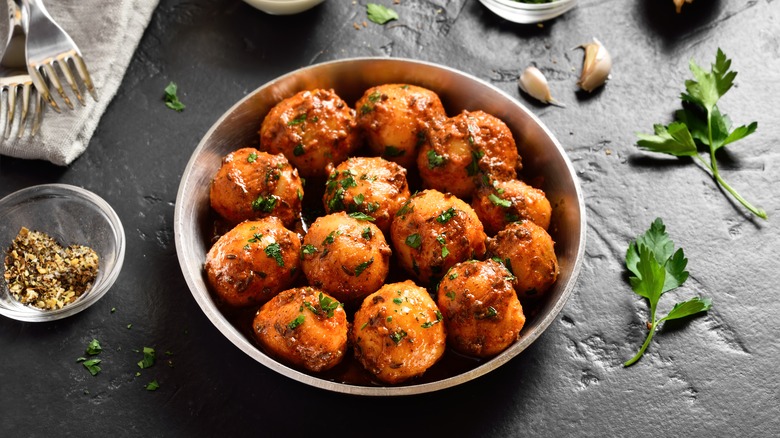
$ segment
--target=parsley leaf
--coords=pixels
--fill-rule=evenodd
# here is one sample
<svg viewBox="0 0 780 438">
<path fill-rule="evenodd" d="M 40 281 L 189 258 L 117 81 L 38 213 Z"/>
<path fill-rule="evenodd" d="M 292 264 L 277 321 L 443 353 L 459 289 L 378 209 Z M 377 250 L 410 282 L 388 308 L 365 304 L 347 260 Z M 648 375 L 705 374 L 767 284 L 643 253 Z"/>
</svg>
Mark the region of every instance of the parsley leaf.
<svg viewBox="0 0 780 438">
<path fill-rule="evenodd" d="M 102 348 L 97 339 L 93 339 L 88 345 L 85 352 L 89 355 L 95 355 L 99 354 L 102 350 Z"/>
<path fill-rule="evenodd" d="M 328 318 L 333 317 L 335 311 L 341 304 L 340 302 L 330 297 L 325 295 L 320 291 L 318 298 L 320 308 L 325 312 Z"/>
<path fill-rule="evenodd" d="M 456 211 L 453 207 L 450 207 L 442 213 L 440 215 L 436 216 L 436 221 L 442 224 L 444 224 L 448 222 L 457 212 Z"/>
<path fill-rule="evenodd" d="M 364 221 L 374 222 L 375 218 L 371 216 L 361 212 L 355 212 L 353 213 L 349 213 L 348 216 L 357 220 Z"/>
<path fill-rule="evenodd" d="M 381 25 L 393 20 L 398 20 L 399 18 L 398 14 L 393 10 L 382 5 L 377 4 L 373 3 L 368 3 L 366 6 L 367 18 L 373 22 Z"/>
<path fill-rule="evenodd" d="M 287 326 L 290 330 L 294 330 L 295 329 L 299 326 L 305 321 L 305 317 L 303 314 L 299 314 L 296 318 L 289 323 L 288 322 Z"/>
<path fill-rule="evenodd" d="M 174 82 L 170 82 L 164 89 L 165 96 L 164 97 L 165 105 L 169 108 L 174 110 L 180 112 L 184 110 L 185 106 L 179 99 L 177 93 L 178 87 Z"/>
<path fill-rule="evenodd" d="M 408 246 L 414 249 L 419 249 L 421 245 L 422 241 L 422 240 L 419 234 L 415 233 L 410 235 L 406 237 L 405 242 Z"/>
<path fill-rule="evenodd" d="M 692 60 L 689 67 L 695 78 L 684 81 L 686 91 L 681 94 L 683 109 L 676 112 L 676 120 L 667 126 L 656 124 L 652 135 L 638 133 L 637 147 L 650 151 L 677 156 L 689 156 L 695 158 L 710 173 L 717 183 L 753 214 L 767 220 L 767 214 L 763 209 L 755 207 L 734 190 L 720 175 L 715 153 L 722 147 L 744 138 L 755 132 L 757 128 L 757 121 L 732 129 L 732 122 L 726 115 L 721 113 L 717 103 L 724 94 L 732 88 L 737 72 L 730 71 L 731 62 L 722 51 L 718 49 L 715 61 L 708 73 Z M 709 161 L 704 158 L 707 154 L 699 152 L 699 147 L 708 149 Z"/>
<path fill-rule="evenodd" d="M 156 379 L 154 379 L 145 386 L 145 389 L 149 391 L 154 391 L 158 389 L 159 388 L 159 384 Z"/>
<path fill-rule="evenodd" d="M 503 199 L 491 193 L 488 197 L 489 199 L 494 205 L 499 206 L 504 208 L 508 208 L 512 206 L 512 205 L 511 201 Z"/>
<path fill-rule="evenodd" d="M 428 169 L 432 169 L 441 166 L 444 164 L 445 160 L 444 156 L 437 154 L 435 150 L 432 149 L 427 152 Z"/>
<path fill-rule="evenodd" d="M 682 285 L 688 277 L 689 273 L 685 270 L 687 262 L 682 249 L 674 250 L 674 243 L 669 238 L 661 219 L 657 218 L 643 235 L 638 236 L 635 241 L 630 242 L 626 255 L 626 267 L 633 275 L 628 279 L 634 292 L 647 299 L 650 306 L 650 330 L 645 341 L 636 355 L 623 364 L 629 367 L 641 358 L 651 341 L 660 323 L 664 321 L 686 317 L 710 309 L 711 305 L 711 299 L 696 297 L 684 302 L 676 303 L 668 314 L 660 318 L 656 316 L 658 302 L 663 294 Z"/>
<path fill-rule="evenodd" d="M 90 373 L 93 376 L 97 375 L 101 370 L 102 368 L 98 365 L 101 363 L 101 359 L 94 358 L 96 359 L 90 359 L 82 362 L 82 364 Z"/>
<path fill-rule="evenodd" d="M 355 277 L 357 277 L 369 267 L 369 266 L 373 264 L 374 260 L 373 256 L 370 260 L 361 263 L 355 268 L 354 273 Z"/>
<path fill-rule="evenodd" d="M 285 266 L 279 243 L 274 242 L 274 243 L 268 245 L 264 250 L 264 251 L 269 258 L 273 258 L 276 262 L 279 267 L 283 267 Z"/>
<path fill-rule="evenodd" d="M 155 349 L 148 347 L 143 347 L 143 360 L 138 362 L 138 366 L 142 369 L 148 368 L 154 365 L 156 358 Z"/>
</svg>

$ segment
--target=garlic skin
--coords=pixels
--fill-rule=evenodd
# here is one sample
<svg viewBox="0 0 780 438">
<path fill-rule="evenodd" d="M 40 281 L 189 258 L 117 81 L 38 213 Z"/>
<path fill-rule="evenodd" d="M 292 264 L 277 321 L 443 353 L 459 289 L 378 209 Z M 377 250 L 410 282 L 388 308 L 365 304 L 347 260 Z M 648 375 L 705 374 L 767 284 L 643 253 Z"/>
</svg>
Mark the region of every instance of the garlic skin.
<svg viewBox="0 0 780 438">
<path fill-rule="evenodd" d="M 519 79 L 518 84 L 520 89 L 529 95 L 542 102 L 559 106 L 565 107 L 552 97 L 550 91 L 546 78 L 540 70 L 533 66 L 529 66 L 524 70 Z"/>
<path fill-rule="evenodd" d="M 605 84 L 610 77 L 612 65 L 611 56 L 603 45 L 596 39 L 596 38 L 590 43 L 584 44 L 578 47 L 585 50 L 585 54 L 581 76 L 578 85 L 584 90 L 590 92 Z"/>
</svg>

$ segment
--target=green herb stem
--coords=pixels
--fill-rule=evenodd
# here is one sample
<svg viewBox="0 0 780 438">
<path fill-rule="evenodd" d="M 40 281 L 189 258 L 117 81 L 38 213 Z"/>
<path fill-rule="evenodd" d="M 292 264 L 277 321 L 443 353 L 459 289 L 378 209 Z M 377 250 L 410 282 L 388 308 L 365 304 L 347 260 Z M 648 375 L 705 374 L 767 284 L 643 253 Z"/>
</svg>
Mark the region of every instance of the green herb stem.
<svg viewBox="0 0 780 438">
<path fill-rule="evenodd" d="M 646 338 L 646 339 L 640 349 L 634 357 L 624 363 L 624 367 L 630 366 L 637 362 L 643 355 L 645 351 L 651 342 L 657 327 L 657 322 L 655 316 L 656 310 L 655 305 L 651 305 L 651 317 L 652 325 Z"/>
<path fill-rule="evenodd" d="M 722 178 L 719 173 L 716 162 L 714 159 L 714 150 L 711 150 L 711 156 L 712 164 L 708 163 L 698 153 L 696 156 L 706 168 L 710 170 L 717 183 L 727 191 L 746 208 L 752 213 L 761 218 L 766 220 L 768 217 L 765 210 L 753 206 L 750 202 L 745 199 Z"/>
</svg>

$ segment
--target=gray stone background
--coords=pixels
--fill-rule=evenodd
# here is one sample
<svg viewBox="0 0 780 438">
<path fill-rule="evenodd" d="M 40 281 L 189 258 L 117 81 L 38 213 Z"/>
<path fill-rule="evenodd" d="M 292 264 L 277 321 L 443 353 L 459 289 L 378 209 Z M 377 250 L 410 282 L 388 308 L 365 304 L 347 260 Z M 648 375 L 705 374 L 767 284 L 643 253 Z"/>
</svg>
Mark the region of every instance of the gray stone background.
<svg viewBox="0 0 780 438">
<path fill-rule="evenodd" d="M 352 27 L 365 21 L 365 0 L 329 0 L 303 15 L 271 17 L 235 0 L 162 0 L 123 81 L 85 154 L 67 168 L 1 157 L 0 196 L 39 183 L 62 182 L 82 186 L 103 196 L 121 215 L 128 238 L 125 268 L 110 293 L 86 312 L 59 322 L 32 325 L 0 317 L 0 436 L 296 436 L 300 435 L 421 436 L 768 436 L 780 434 L 777 309 L 778 257 L 780 102 L 780 4 L 774 0 L 697 0 L 676 16 L 670 0 L 581 0 L 575 9 L 541 27 L 513 24 L 493 15 L 476 0 L 403 0 L 392 6 L 402 19 L 384 26 Z M 444 64 L 489 81 L 530 107 L 560 140 L 574 164 L 585 194 L 588 224 L 586 257 L 575 291 L 556 322 L 524 353 L 484 377 L 437 393 L 401 398 L 360 398 L 326 392 L 285 378 L 251 360 L 225 339 L 200 312 L 180 273 L 172 235 L 174 204 L 180 177 L 193 150 L 213 122 L 238 99 L 268 80 L 307 64 L 358 56 L 408 57 Z M 650 132 L 654 123 L 670 123 L 692 58 L 705 67 L 712 63 L 718 46 L 733 60 L 737 84 L 719 104 L 736 124 L 759 123 L 758 131 L 720 156 L 723 177 L 746 197 L 769 213 L 769 221 L 756 220 L 715 186 L 708 174 L 694 162 L 640 152 L 635 146 L 635 132 Z M 684 286 L 662 298 L 659 311 L 667 311 L 674 301 L 697 295 L 711 297 L 714 305 L 708 314 L 661 329 L 642 361 L 628 369 L 622 367 L 644 341 L 648 305 L 630 290 L 623 262 L 627 244 L 657 217 L 663 218 L 674 242 L 686 250 L 691 277 Z M 583 51 L 572 49 L 596 36 L 613 56 L 612 78 L 605 88 L 589 96 L 576 92 Z M 533 63 L 547 75 L 554 96 L 566 105 L 565 109 L 535 104 L 519 93 L 516 82 L 521 71 Z M 92 378 L 75 360 L 92 337 L 103 343 L 103 372 Z M 174 353 L 136 379 L 137 350 L 145 346 Z M 170 80 L 177 81 L 187 111 L 175 114 L 161 103 L 162 90 Z M 142 386 L 155 377 L 162 387 L 147 393 Z"/>
</svg>

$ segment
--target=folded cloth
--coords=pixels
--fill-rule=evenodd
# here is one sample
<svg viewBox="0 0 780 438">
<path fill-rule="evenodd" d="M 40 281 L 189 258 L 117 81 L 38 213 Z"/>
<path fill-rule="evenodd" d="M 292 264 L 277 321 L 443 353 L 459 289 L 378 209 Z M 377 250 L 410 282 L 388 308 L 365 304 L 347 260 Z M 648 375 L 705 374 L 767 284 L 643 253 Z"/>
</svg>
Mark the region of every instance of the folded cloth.
<svg viewBox="0 0 780 438">
<path fill-rule="evenodd" d="M 3 139 L 0 133 L 0 154 L 20 158 L 46 160 L 61 166 L 68 165 L 85 151 L 102 115 L 115 95 L 133 55 L 157 5 L 159 0 L 60 0 L 47 2 L 46 7 L 53 19 L 70 35 L 81 51 L 96 88 L 99 100 L 95 101 L 84 91 L 86 106 L 82 107 L 71 94 L 76 109 L 71 110 L 60 101 L 58 96 L 54 96 L 62 108 L 61 114 L 46 106 L 41 127 L 35 138 L 28 135 L 32 125 L 28 119 L 28 128 L 21 139 L 17 139 L 15 129 L 10 139 Z"/>
</svg>

